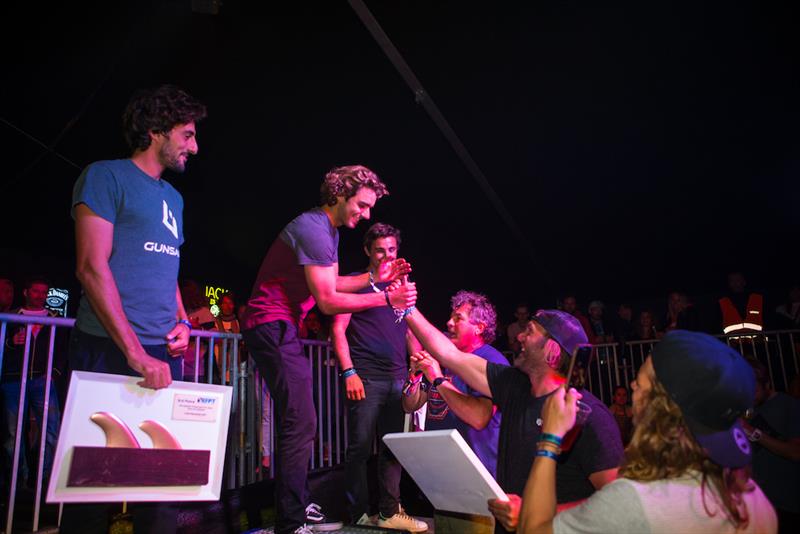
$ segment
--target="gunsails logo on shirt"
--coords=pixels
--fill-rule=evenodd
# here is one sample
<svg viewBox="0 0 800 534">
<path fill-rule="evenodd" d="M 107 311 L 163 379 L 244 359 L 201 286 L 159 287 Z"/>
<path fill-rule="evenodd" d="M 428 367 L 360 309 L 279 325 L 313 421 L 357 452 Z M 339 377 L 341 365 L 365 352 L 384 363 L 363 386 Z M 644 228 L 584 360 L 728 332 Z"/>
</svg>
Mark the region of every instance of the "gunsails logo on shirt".
<svg viewBox="0 0 800 534">
<path fill-rule="evenodd" d="M 169 208 L 165 200 L 163 200 L 163 217 L 162 221 L 164 225 L 172 234 L 178 240 L 178 231 L 177 222 L 172 212 Z"/>
<path fill-rule="evenodd" d="M 144 243 L 144 251 L 151 252 L 162 253 L 177 257 L 180 256 L 178 248 L 174 246 L 156 242 L 154 241 L 149 241 Z M 163 215 L 162 222 L 164 225 L 177 240 L 178 238 L 178 227 L 176 218 L 173 213 L 169 208 L 165 200 L 163 200 Z"/>
</svg>

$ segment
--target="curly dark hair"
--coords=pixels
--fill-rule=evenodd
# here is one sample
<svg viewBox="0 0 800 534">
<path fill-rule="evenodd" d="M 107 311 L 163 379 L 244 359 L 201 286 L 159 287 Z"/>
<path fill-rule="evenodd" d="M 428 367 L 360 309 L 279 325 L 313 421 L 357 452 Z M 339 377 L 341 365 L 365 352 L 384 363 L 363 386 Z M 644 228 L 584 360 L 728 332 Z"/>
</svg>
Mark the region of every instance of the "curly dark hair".
<svg viewBox="0 0 800 534">
<path fill-rule="evenodd" d="M 344 196 L 345 200 L 352 197 L 363 187 L 368 187 L 375 192 L 377 199 L 389 195 L 387 187 L 374 172 L 362 165 L 352 165 L 334 168 L 326 174 L 320 191 L 320 201 L 322 205 L 334 206 L 337 202 L 337 197 Z"/>
<path fill-rule="evenodd" d="M 486 344 L 490 344 L 495 340 L 497 327 L 497 314 L 494 306 L 485 295 L 479 293 L 463 290 L 459 290 L 451 299 L 451 310 L 455 310 L 466 303 L 470 305 L 469 321 L 474 324 L 481 322 L 484 323 L 485 327 L 481 337 Z"/>
<path fill-rule="evenodd" d="M 123 131 L 126 142 L 132 152 L 139 150 L 146 150 L 151 144 L 150 132 L 161 133 L 167 133 L 177 125 L 200 121 L 206 116 L 206 107 L 180 88 L 173 85 L 163 85 L 156 88 L 138 91 L 130 100 L 122 116 Z"/>
<path fill-rule="evenodd" d="M 401 243 L 401 232 L 396 228 L 388 224 L 382 223 L 375 223 L 369 228 L 364 237 L 363 245 L 368 252 L 371 248 L 371 245 L 378 239 L 388 237 L 395 237 L 398 248 Z"/>
</svg>

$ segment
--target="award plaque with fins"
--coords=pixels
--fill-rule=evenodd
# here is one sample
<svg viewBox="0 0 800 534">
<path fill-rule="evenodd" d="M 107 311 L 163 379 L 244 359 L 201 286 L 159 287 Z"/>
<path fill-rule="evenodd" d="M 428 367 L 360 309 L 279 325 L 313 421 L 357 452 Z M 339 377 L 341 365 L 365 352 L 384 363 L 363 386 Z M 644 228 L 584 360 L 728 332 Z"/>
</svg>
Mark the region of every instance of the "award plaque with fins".
<svg viewBox="0 0 800 534">
<path fill-rule="evenodd" d="M 141 378 L 88 372 L 73 372 L 71 379 L 47 497 L 47 502 L 181 501 L 218 500 L 220 493 L 231 401 L 231 387 L 175 381 L 167 388 L 156 390 L 141 388 L 137 383 Z"/>
</svg>

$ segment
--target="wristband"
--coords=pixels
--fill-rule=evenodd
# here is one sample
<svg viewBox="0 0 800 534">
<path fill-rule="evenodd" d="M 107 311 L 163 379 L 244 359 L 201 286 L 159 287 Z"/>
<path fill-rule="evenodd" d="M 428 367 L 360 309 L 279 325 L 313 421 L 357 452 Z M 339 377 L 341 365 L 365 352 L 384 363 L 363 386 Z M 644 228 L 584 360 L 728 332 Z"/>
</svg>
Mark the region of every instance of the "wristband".
<svg viewBox="0 0 800 534">
<path fill-rule="evenodd" d="M 540 441 L 549 442 L 554 444 L 557 446 L 561 446 L 562 442 L 562 437 L 549 433 L 542 433 L 540 437 Z"/>
<path fill-rule="evenodd" d="M 451 378 L 447 376 L 441 376 L 433 380 L 432 384 L 433 386 L 438 388 L 438 386 L 440 386 L 442 382 L 447 381 L 451 381 Z"/>
<path fill-rule="evenodd" d="M 340 377 L 347 378 L 353 375 L 354 375 L 358 374 L 354 367 L 350 367 L 340 373 Z"/>
<path fill-rule="evenodd" d="M 562 448 L 549 441 L 538 441 L 537 444 L 537 450 L 547 449 L 552 451 L 557 454 L 559 454 L 562 452 Z"/>
<path fill-rule="evenodd" d="M 538 451 L 537 449 L 535 456 L 538 457 L 546 457 L 551 459 L 557 462 L 558 460 L 559 455 L 551 451 L 544 449 L 539 449 Z"/>
<path fill-rule="evenodd" d="M 190 333 L 193 328 L 191 322 L 185 319 L 182 319 L 177 321 L 177 324 L 182 324 L 188 327 L 190 331 Z"/>
<path fill-rule="evenodd" d="M 390 301 L 388 289 L 384 289 L 384 293 L 386 302 L 388 306 L 392 309 L 394 309 Z"/>
</svg>

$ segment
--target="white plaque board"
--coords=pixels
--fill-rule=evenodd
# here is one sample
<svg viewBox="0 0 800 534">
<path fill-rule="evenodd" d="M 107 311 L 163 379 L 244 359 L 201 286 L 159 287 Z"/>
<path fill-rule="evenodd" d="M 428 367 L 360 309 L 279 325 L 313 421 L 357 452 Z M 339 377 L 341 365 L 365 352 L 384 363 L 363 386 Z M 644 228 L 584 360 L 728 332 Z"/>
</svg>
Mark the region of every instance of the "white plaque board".
<svg viewBox="0 0 800 534">
<path fill-rule="evenodd" d="M 426 496 L 436 510 L 484 516 L 491 516 L 487 503 L 488 499 L 493 498 L 508 500 L 506 495 L 457 430 L 445 430 L 387 434 L 382 438 L 385 443 Z"/>
<path fill-rule="evenodd" d="M 47 502 L 87 502 L 202 501 L 218 500 L 220 495 L 231 406 L 232 387 L 175 381 L 167 388 L 156 390 L 143 388 L 137 385 L 141 378 L 109 374 L 76 371 L 72 373 L 47 496 Z M 66 485 L 74 446 L 102 447 L 106 445 L 105 432 L 89 418 L 95 412 L 110 412 L 127 424 L 142 448 L 153 448 L 152 439 L 138 427 L 143 420 L 155 420 L 167 428 L 180 444 L 183 450 L 210 450 L 208 484 L 201 486 L 95 487 L 70 487 Z"/>
</svg>

